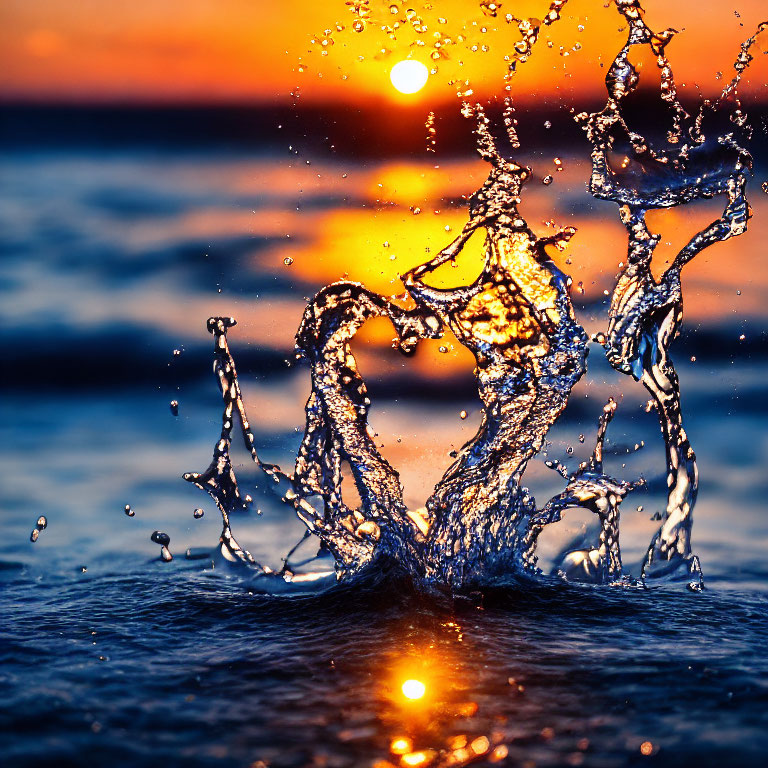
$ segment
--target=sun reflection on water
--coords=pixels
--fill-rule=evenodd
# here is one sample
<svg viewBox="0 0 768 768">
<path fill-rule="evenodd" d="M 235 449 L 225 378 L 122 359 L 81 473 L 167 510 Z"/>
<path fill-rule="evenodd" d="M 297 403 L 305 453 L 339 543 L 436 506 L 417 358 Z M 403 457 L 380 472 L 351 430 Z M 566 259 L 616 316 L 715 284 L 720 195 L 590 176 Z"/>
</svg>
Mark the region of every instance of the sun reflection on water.
<svg viewBox="0 0 768 768">
<path fill-rule="evenodd" d="M 482 708 L 472 687 L 480 683 L 470 670 L 471 663 L 463 648 L 464 628 L 455 619 L 441 622 L 429 632 L 411 625 L 406 631 L 406 640 L 387 660 L 385 666 L 388 670 L 379 681 L 379 719 L 390 755 L 373 763 L 374 768 L 435 768 L 470 765 L 480 761 L 496 763 L 505 759 L 509 752 L 500 716 Z"/>
<path fill-rule="evenodd" d="M 426 691 L 426 687 L 424 683 L 419 680 L 413 679 L 409 679 L 402 683 L 401 689 L 405 697 L 410 700 L 417 700 L 422 698 Z"/>
</svg>

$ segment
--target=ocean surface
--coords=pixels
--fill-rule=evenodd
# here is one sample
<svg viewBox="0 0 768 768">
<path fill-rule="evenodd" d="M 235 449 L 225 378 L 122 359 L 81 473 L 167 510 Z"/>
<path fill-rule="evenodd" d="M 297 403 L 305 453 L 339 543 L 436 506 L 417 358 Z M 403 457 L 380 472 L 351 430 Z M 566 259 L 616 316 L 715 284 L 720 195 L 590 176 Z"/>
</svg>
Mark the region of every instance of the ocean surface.
<svg viewBox="0 0 768 768">
<path fill-rule="evenodd" d="M 349 766 L 505 764 L 518 766 L 763 765 L 768 744 L 768 311 L 768 197 L 759 188 L 768 175 L 759 163 L 750 195 L 755 214 L 747 234 L 703 252 L 684 272 L 686 328 L 672 350 L 680 375 L 685 426 L 698 457 L 701 480 L 693 546 L 701 558 L 707 590 L 693 595 L 680 584 L 645 590 L 520 581 L 480 596 L 423 595 L 393 577 L 312 595 L 272 598 L 215 554 L 221 526 L 215 507 L 180 475 L 206 468 L 220 427 L 220 397 L 211 371 L 212 339 L 204 328 L 209 315 L 232 315 L 239 321 L 229 337 L 263 458 L 289 467 L 301 438 L 309 370 L 287 362 L 305 300 L 325 283 L 348 276 L 384 293 L 400 293 L 397 275 L 448 243 L 465 220 L 464 198 L 482 183 L 486 168 L 470 156 L 354 160 L 285 146 L 278 151 L 27 145 L 0 152 L 0 325 L 3 341 L 0 453 L 0 759 L 7 766 Z M 390 328 L 373 324 L 355 349 L 375 403 L 371 418 L 384 454 L 401 473 L 407 504 L 418 507 L 480 421 L 470 358 L 455 342 L 429 342 L 410 360 L 389 349 Z M 626 567 L 635 574 L 666 494 L 662 441 L 642 387 L 612 371 L 593 344 L 587 374 L 551 435 L 546 454 L 573 467 L 588 453 L 598 414 L 609 395 L 620 401 L 609 435 L 608 472 L 629 479 L 646 476 L 648 488 L 627 498 L 622 510 L 622 546 Z M 613 205 L 593 201 L 586 192 L 587 158 L 570 146 L 529 153 L 535 173 L 520 206 L 534 228 L 572 224 L 580 230 L 560 264 L 574 278 L 576 311 L 589 333 L 604 328 L 607 296 L 626 242 Z M 253 511 L 232 521 L 239 542 L 275 568 L 303 528 L 253 482 Z M 663 235 L 660 263 L 719 213 L 717 200 L 649 218 Z M 542 537 L 543 565 L 584 530 L 589 518 L 574 510 Z M 531 464 L 527 481 L 541 503 L 563 487 L 541 458 Z M 168 532 L 173 561 L 163 562 L 150 534 Z M 409 701 L 400 687 L 409 678 L 424 682 L 424 697 Z M 478 271 L 470 254 L 445 284 Z M 48 523 L 33 544 L 29 535 L 42 514 Z M 249 477 L 244 451 L 239 475 Z"/>
</svg>

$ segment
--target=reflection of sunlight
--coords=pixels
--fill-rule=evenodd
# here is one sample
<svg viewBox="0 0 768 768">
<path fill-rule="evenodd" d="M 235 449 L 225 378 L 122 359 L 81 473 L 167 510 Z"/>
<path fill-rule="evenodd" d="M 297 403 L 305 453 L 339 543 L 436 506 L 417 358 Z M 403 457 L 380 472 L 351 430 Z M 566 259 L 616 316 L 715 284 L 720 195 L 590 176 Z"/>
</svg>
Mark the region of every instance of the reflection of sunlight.
<svg viewBox="0 0 768 768">
<path fill-rule="evenodd" d="M 401 759 L 401 763 L 406 766 L 422 766 L 429 762 L 433 759 L 434 753 L 430 751 L 420 751 L 403 755 Z"/>
<path fill-rule="evenodd" d="M 481 761 L 485 764 L 501 763 L 509 756 L 507 742 L 511 735 L 504 726 L 505 718 L 498 718 L 494 724 L 487 711 L 481 711 L 472 689 L 475 678 L 462 645 L 463 637 L 462 627 L 456 622 L 442 622 L 438 631 L 431 630 L 425 637 L 407 642 L 408 650 L 404 653 L 400 647 L 386 664 L 389 673 L 382 678 L 379 717 L 389 748 L 389 757 L 374 762 L 375 768 L 461 768 Z M 409 627 L 409 633 L 414 632 L 415 627 Z"/>
<path fill-rule="evenodd" d="M 415 679 L 409 679 L 404 682 L 401 687 L 403 694 L 407 699 L 414 700 L 421 699 L 424 695 L 426 691 L 426 687 L 423 682 Z"/>
<path fill-rule="evenodd" d="M 407 210 L 388 208 L 381 211 L 335 209 L 320 220 L 313 240 L 289 247 L 277 248 L 269 254 L 270 266 L 277 271 L 284 270 L 284 258 L 289 255 L 293 260 L 291 270 L 304 280 L 319 283 L 346 278 L 364 283 L 369 289 L 386 294 L 400 293 L 405 289 L 398 276 L 431 258 L 454 239 L 466 221 L 466 211 L 461 209 L 445 209 L 436 215 L 433 210 L 415 216 Z M 445 266 L 443 275 L 431 275 L 430 283 L 440 287 L 452 287 L 469 283 L 479 274 L 482 265 L 483 235 L 479 232 L 472 239 L 457 261 L 458 267 Z"/>
<path fill-rule="evenodd" d="M 401 755 L 410 753 L 412 749 L 412 741 L 405 737 L 400 737 L 393 740 L 390 745 L 390 750 L 392 754 Z"/>
</svg>

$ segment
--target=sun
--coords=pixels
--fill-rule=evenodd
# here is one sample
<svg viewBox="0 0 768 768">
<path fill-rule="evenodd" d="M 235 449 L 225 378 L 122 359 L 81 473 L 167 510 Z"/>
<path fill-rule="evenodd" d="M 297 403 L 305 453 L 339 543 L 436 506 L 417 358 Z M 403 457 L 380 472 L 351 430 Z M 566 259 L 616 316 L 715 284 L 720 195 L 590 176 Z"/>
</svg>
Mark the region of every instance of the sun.
<svg viewBox="0 0 768 768">
<path fill-rule="evenodd" d="M 423 88 L 428 79 L 429 73 L 427 67 L 419 61 L 408 59 L 399 62 L 393 66 L 390 75 L 391 82 L 395 89 L 404 94 L 414 94 Z"/>
</svg>

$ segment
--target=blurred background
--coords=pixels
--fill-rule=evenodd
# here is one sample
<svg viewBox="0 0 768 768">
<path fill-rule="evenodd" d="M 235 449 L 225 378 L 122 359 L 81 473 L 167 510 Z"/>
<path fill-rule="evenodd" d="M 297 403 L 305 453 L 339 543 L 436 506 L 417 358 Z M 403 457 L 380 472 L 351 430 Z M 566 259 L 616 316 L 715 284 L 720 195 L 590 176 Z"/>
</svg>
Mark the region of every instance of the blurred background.
<svg viewBox="0 0 768 768">
<path fill-rule="evenodd" d="M 0 552 L 18 561 L 98 562 L 116 552 L 155 554 L 149 531 L 160 526 L 180 545 L 215 543 L 219 524 L 213 511 L 179 475 L 206 467 L 218 428 L 219 396 L 210 370 L 211 342 L 204 325 L 210 315 L 233 315 L 239 322 L 229 337 L 265 458 L 289 466 L 300 439 L 309 371 L 287 365 L 305 300 L 327 282 L 349 277 L 387 295 L 403 292 L 398 275 L 447 244 L 466 220 L 465 199 L 484 181 L 487 167 L 475 156 L 471 122 L 462 117 L 457 92 L 486 104 L 498 135 L 508 59 L 520 34 L 506 16 L 543 18 L 546 2 L 485 3 L 454 0 L 433 3 L 200 0 L 121 3 L 5 0 L 0 11 L 0 321 L 4 340 L 0 512 L 4 534 Z M 764 578 L 768 382 L 766 238 L 766 40 L 760 40 L 740 93 L 754 129 L 753 219 L 747 234 L 704 251 L 684 272 L 686 327 L 673 352 L 681 378 L 686 426 L 700 458 L 701 486 L 695 538 L 709 574 L 743 584 Z M 574 278 L 574 303 L 588 332 L 605 327 L 607 297 L 626 246 L 614 205 L 595 201 L 587 194 L 588 147 L 572 115 L 603 104 L 605 70 L 627 37 L 622 19 L 610 3 L 571 0 L 510 83 L 522 147 L 515 157 L 534 168 L 521 208 L 535 230 L 571 225 L 579 230 L 559 265 Z M 354 348 L 375 400 L 371 419 L 385 456 L 401 471 L 408 504 L 421 507 L 458 446 L 472 437 L 480 420 L 470 355 L 451 340 L 423 343 L 412 360 L 390 350 L 391 329 L 385 323 L 366 326 Z M 664 465 L 656 417 L 643 411 L 647 396 L 640 386 L 611 372 L 594 346 L 589 371 L 553 434 L 547 455 L 574 463 L 588 451 L 597 416 L 608 395 L 623 399 L 612 433 L 615 474 L 648 477 L 649 487 L 625 513 L 625 550 L 636 562 L 656 525 L 648 517 L 664 504 Z M 717 95 L 730 76 L 740 43 L 752 33 L 766 11 L 762 2 L 646 0 L 648 24 L 681 31 L 668 49 L 686 105 Z M 650 215 L 649 221 L 662 235 L 658 268 L 723 208 L 717 200 Z M 425 86 L 413 95 L 399 93 L 389 79 L 395 62 L 420 60 L 430 72 Z M 242 542 L 268 561 L 286 541 L 282 527 L 265 519 Z M 471 280 L 479 269 L 482 236 L 476 237 L 457 268 L 437 277 L 445 285 Z M 561 484 L 538 460 L 532 464 L 528 480 L 542 503 Z M 40 513 L 50 521 L 34 548 L 26 540 Z M 626 448 L 644 440 L 647 448 L 628 457 Z M 654 62 L 638 62 L 653 84 Z M 196 505 L 209 512 L 200 522 L 191 517 Z"/>
</svg>

